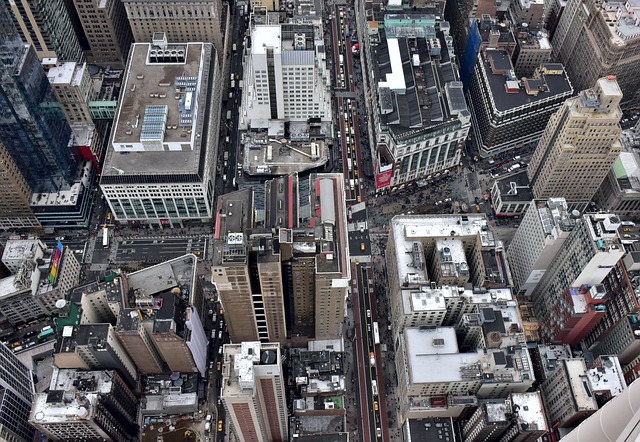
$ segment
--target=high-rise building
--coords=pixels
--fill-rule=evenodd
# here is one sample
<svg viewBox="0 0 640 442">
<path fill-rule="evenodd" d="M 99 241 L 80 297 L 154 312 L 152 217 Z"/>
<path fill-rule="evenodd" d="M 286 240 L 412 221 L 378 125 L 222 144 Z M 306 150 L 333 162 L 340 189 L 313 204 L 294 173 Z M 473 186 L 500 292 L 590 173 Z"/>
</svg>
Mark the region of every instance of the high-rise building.
<svg viewBox="0 0 640 442">
<path fill-rule="evenodd" d="M 509 53 L 503 49 L 485 49 L 477 59 L 469 91 L 471 115 L 473 119 L 476 143 L 481 156 L 486 157 L 514 149 L 535 146 L 552 114 L 569 98 L 573 95 L 573 89 L 562 65 L 553 63 L 540 64 L 530 78 L 517 77 Z"/>
<path fill-rule="evenodd" d="M 581 208 L 590 202 L 622 150 L 622 146 L 619 140 L 621 132 L 619 124 L 622 113 L 619 105 L 623 95 L 614 76 L 598 79 L 594 88 L 584 90 L 576 97 L 566 100 L 563 105 L 550 119 L 532 157 L 527 172 L 536 198 L 552 198 L 562 196 L 571 204 L 578 204 Z"/>
<path fill-rule="evenodd" d="M 553 342 L 559 332 L 569 326 L 573 314 L 584 309 L 594 308 L 604 300 L 606 292 L 597 288 L 624 254 L 624 249 L 618 238 L 617 230 L 620 226 L 620 221 L 617 216 L 610 214 L 595 214 L 578 217 L 575 225 L 562 244 L 562 248 L 551 261 L 530 294 L 536 315 L 542 322 L 541 332 L 546 342 Z M 571 292 L 568 300 L 566 291 L 571 288 L 583 288 L 583 291 Z M 587 333 L 591 330 L 581 330 L 580 333 Z"/>
<path fill-rule="evenodd" d="M 124 4 L 135 43 L 148 42 L 152 40 L 154 32 L 164 32 L 169 41 L 176 43 L 203 42 L 213 43 L 214 47 L 223 48 L 221 28 L 223 24 L 221 18 L 222 4 L 220 0 L 176 0 L 170 1 L 122 0 Z"/>
<path fill-rule="evenodd" d="M 635 55 L 640 45 L 640 25 L 637 21 L 638 6 L 634 3 L 621 3 L 612 1 L 580 0 L 568 0 L 565 6 L 552 39 L 553 53 L 556 60 L 564 65 L 576 90 L 584 90 L 593 86 L 599 78 L 609 75 L 616 75 L 625 102 L 637 101 L 640 89 L 640 76 L 636 75 L 640 68 L 640 59 Z"/>
<path fill-rule="evenodd" d="M 465 422 L 462 431 L 464 440 L 470 442 L 476 442 L 492 440 L 498 440 L 510 425 L 513 417 L 513 411 L 510 399 L 503 398 L 501 399 L 493 399 L 481 401 L 478 407 L 471 417 Z"/>
<path fill-rule="evenodd" d="M 138 374 L 135 366 L 129 355 L 115 335 L 114 328 L 109 324 L 83 324 L 76 327 L 66 326 L 61 332 L 61 337 L 56 348 L 57 352 L 54 355 L 54 362 L 57 367 L 90 370 L 99 370 L 112 369 L 117 371 L 130 387 L 134 388 L 137 382 Z"/>
<path fill-rule="evenodd" d="M 551 427 L 566 427 L 575 426 L 598 409 L 598 405 L 589 385 L 585 380 L 587 369 L 584 359 L 572 358 L 560 360 L 558 366 L 540 386 L 540 388 Z"/>
<path fill-rule="evenodd" d="M 75 176 L 77 163 L 68 145 L 71 137 L 71 130 L 57 101 L 44 71 L 33 47 L 12 39 L 5 39 L 0 47 L 1 58 L 0 71 L 3 80 L 0 86 L 0 109 L 2 120 L 0 127 L 0 140 L 4 145 L 32 191 L 50 191 L 71 182 Z"/>
<path fill-rule="evenodd" d="M 221 72 L 216 60 L 214 47 L 207 43 L 169 44 L 162 33 L 157 33 L 153 43 L 135 43 L 132 47 L 108 149 L 105 158 L 100 185 L 112 212 L 119 222 L 140 223 L 158 227 L 163 225 L 182 226 L 186 222 L 197 223 L 211 219 L 213 208 L 215 168 L 214 160 L 217 156 L 219 117 L 221 102 Z"/>
<path fill-rule="evenodd" d="M 119 69 L 125 68 L 130 47 L 133 39 L 125 8 L 121 0 L 74 0 L 75 7 L 90 47 L 91 57 L 88 61 L 105 67 L 109 66 Z"/>
<path fill-rule="evenodd" d="M 116 328 L 116 335 L 124 347 L 130 355 L 138 370 L 142 375 L 163 373 L 165 371 L 163 360 L 156 348 L 151 337 L 152 330 L 151 328 L 152 322 L 144 322 L 144 319 L 140 317 L 140 313 L 138 309 L 122 309 L 119 316 Z"/>
<path fill-rule="evenodd" d="M 87 63 L 65 62 L 57 65 L 49 69 L 47 76 L 59 103 L 70 125 L 74 123 L 81 122 L 88 124 L 93 123 L 90 113 L 88 104 L 93 98 L 94 93 L 93 88 L 93 84 Z"/>
<path fill-rule="evenodd" d="M 45 65 L 53 65 L 57 62 L 64 61 L 82 61 L 83 53 L 70 16 L 64 0 L 14 0 L 7 3 L 12 14 L 14 25 L 18 31 L 23 42 L 34 46 L 38 57 Z"/>
<path fill-rule="evenodd" d="M 528 27 L 524 26 L 525 23 L 521 23 L 515 30 L 517 44 L 513 58 L 514 70 L 516 78 L 521 78 L 525 77 L 530 78 L 534 75 L 536 69 L 542 65 L 550 63 L 551 59 L 552 48 L 547 35 L 546 31 L 533 31 Z"/>
<path fill-rule="evenodd" d="M 286 385 L 281 362 L 281 352 L 279 344 L 252 342 L 224 345 L 222 376 L 223 380 L 220 395 L 226 411 L 227 423 L 231 425 L 231 430 L 239 440 L 256 442 L 283 441 L 288 438 L 288 418 L 285 391 Z"/>
<path fill-rule="evenodd" d="M 331 121 L 331 98 L 328 85 L 329 74 L 324 54 L 320 52 L 315 37 L 314 26 L 295 24 L 278 24 L 276 25 L 255 25 L 251 30 L 251 44 L 246 60 L 242 103 L 247 115 L 242 119 L 253 128 L 266 127 L 269 120 L 306 121 L 312 117 L 325 121 Z"/>
<path fill-rule="evenodd" d="M 640 434 L 640 429 L 637 424 L 640 419 L 640 405 L 636 399 L 640 396 L 640 379 L 630 385 L 627 389 L 604 406 L 594 413 L 561 439 L 561 442 L 589 442 L 597 440 L 636 440 Z"/>
<path fill-rule="evenodd" d="M 278 239 L 274 238 L 270 230 L 262 232 L 258 229 L 253 230 L 253 195 L 251 190 L 247 189 L 219 197 L 219 221 L 214 238 L 214 257 L 212 269 L 212 280 L 216 285 L 224 309 L 231 342 L 237 342 L 260 339 L 264 341 L 283 342 L 287 337 L 284 301 L 284 285 Z"/>
<path fill-rule="evenodd" d="M 32 442 L 36 430 L 28 423 L 34 391 L 33 378 L 31 372 L 17 357 L 13 352 L 3 344 L 0 344 L 0 439 L 15 442 Z"/>
<path fill-rule="evenodd" d="M 542 277 L 552 261 L 561 250 L 564 242 L 576 224 L 576 217 L 571 215 L 564 198 L 552 198 L 548 200 L 534 200 L 521 220 L 520 225 L 511 242 L 507 252 L 510 259 L 511 271 L 516 292 L 522 296 L 530 295 Z"/>
<path fill-rule="evenodd" d="M 34 426 L 55 441 L 88 440 L 107 440 L 117 442 L 132 442 L 137 440 L 138 427 L 136 422 L 137 414 L 137 400 L 133 392 L 115 371 L 88 371 L 59 369 L 54 367 L 49 393 L 39 393 L 35 395 L 29 421 Z"/>
<path fill-rule="evenodd" d="M 6 147 L 0 141 L 0 191 L 4 197 L 0 199 L 0 229 L 9 229 L 36 228 L 41 225 L 30 206 L 31 189 L 19 169 Z"/>
</svg>

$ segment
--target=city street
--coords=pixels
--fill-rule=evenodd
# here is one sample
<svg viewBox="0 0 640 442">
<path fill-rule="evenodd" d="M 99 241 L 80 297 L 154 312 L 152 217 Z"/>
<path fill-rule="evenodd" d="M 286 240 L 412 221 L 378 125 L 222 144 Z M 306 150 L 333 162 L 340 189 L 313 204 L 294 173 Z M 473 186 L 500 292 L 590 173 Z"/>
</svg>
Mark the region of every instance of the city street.
<svg viewBox="0 0 640 442">
<path fill-rule="evenodd" d="M 165 261 L 189 253 L 193 253 L 201 260 L 207 258 L 207 250 L 208 238 L 203 236 L 171 237 L 159 237 L 134 237 L 116 238 L 110 249 L 110 262 L 117 264 L 133 262 L 143 262 L 152 263 Z"/>
</svg>

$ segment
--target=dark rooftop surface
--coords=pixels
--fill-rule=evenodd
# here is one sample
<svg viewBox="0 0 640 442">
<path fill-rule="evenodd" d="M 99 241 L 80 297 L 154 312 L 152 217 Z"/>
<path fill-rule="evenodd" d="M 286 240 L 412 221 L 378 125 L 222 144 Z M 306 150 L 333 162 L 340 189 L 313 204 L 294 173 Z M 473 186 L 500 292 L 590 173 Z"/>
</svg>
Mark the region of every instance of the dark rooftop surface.
<svg viewBox="0 0 640 442">
<path fill-rule="evenodd" d="M 500 178 L 496 181 L 499 188 L 501 200 L 507 202 L 518 201 L 530 201 L 534 198 L 532 189 L 529 185 L 529 181 L 527 176 L 526 169 L 521 169 L 517 172 Z M 515 186 L 511 184 L 515 182 Z"/>
<path fill-rule="evenodd" d="M 498 111 L 505 111 L 558 95 L 572 92 L 572 87 L 568 78 L 562 67 L 562 74 L 540 74 L 540 79 L 528 79 L 530 90 L 538 90 L 544 86 L 544 90 L 539 91 L 536 96 L 526 92 L 525 84 L 519 85 L 519 92 L 508 92 L 506 86 L 506 80 L 519 81 L 514 74 L 511 78 L 508 73 L 514 71 L 508 52 L 501 50 L 486 50 L 481 56 L 482 67 L 488 79 L 494 102 Z M 550 72 L 556 69 L 558 64 L 545 64 Z M 551 70 L 550 66 L 556 66 Z"/>
<path fill-rule="evenodd" d="M 447 440 L 454 441 L 455 438 L 451 419 L 443 418 L 426 418 L 424 419 L 409 419 L 409 440 L 424 442 L 442 442 Z"/>
</svg>

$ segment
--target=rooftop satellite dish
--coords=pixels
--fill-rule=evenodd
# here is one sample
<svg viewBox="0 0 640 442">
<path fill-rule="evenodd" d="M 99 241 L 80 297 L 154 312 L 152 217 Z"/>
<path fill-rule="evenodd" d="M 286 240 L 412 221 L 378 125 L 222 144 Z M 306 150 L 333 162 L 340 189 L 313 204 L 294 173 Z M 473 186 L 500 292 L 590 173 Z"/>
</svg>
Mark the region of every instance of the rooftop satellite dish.
<svg viewBox="0 0 640 442">
<path fill-rule="evenodd" d="M 66 306 L 67 302 L 67 301 L 63 299 L 56 300 L 55 307 L 59 309 L 63 309 Z"/>
</svg>

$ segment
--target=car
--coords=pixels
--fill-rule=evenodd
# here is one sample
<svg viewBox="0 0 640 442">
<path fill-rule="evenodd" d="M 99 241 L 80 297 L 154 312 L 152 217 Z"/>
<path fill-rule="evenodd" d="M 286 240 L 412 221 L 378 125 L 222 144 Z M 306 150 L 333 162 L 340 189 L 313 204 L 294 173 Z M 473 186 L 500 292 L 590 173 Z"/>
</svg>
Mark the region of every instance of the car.
<svg viewBox="0 0 640 442">
<path fill-rule="evenodd" d="M 378 411 L 378 402 L 376 401 L 374 401 L 374 410 L 377 411 Z"/>
<path fill-rule="evenodd" d="M 221 371 L 221 361 L 217 361 L 216 366 L 217 371 Z"/>
<path fill-rule="evenodd" d="M 221 345 L 218 350 L 218 354 L 221 355 L 223 354 L 223 346 Z"/>
<path fill-rule="evenodd" d="M 242 163 L 237 163 L 237 168 L 238 170 L 242 170 Z"/>
<path fill-rule="evenodd" d="M 366 249 L 366 246 L 364 242 L 362 242 L 360 248 L 361 246 L 361 251 L 363 251 L 363 253 Z"/>
<path fill-rule="evenodd" d="M 224 324 L 224 320 L 222 319 L 220 319 L 219 323 L 219 327 L 222 328 L 223 328 Z M 222 309 L 221 310 L 222 312 Z"/>
<path fill-rule="evenodd" d="M 29 338 L 34 336 L 37 335 L 38 332 L 34 330 L 25 333 L 24 338 Z"/>
<path fill-rule="evenodd" d="M 381 428 L 378 427 L 376 430 L 377 437 L 381 437 L 382 435 Z"/>
<path fill-rule="evenodd" d="M 219 407 L 222 406 L 222 402 L 221 398 L 218 398 L 217 403 Z"/>
<path fill-rule="evenodd" d="M 224 313 L 224 311 L 222 307 L 220 307 L 219 312 L 220 315 L 223 315 Z"/>
<path fill-rule="evenodd" d="M 366 311 L 366 313 L 368 318 L 372 317 L 371 316 L 371 312 L 368 308 Z"/>
<path fill-rule="evenodd" d="M 213 415 L 209 414 L 206 417 L 206 422 L 210 422 L 212 420 L 212 416 Z"/>
<path fill-rule="evenodd" d="M 223 174 L 223 182 L 225 182 L 226 184 L 227 179 L 227 175 L 225 174 Z"/>
<path fill-rule="evenodd" d="M 210 422 L 206 422 L 204 427 L 204 431 L 208 433 L 209 432 L 211 428 L 211 424 Z"/>
<path fill-rule="evenodd" d="M 223 422 L 222 420 L 218 420 L 217 430 L 218 432 L 222 432 L 223 428 Z"/>
<path fill-rule="evenodd" d="M 479 204 L 477 204 L 476 203 L 475 208 L 478 213 L 481 212 L 481 208 Z"/>
<path fill-rule="evenodd" d="M 624 227 L 623 230 L 625 232 L 631 232 L 632 230 L 632 229 L 628 227 Z"/>
<path fill-rule="evenodd" d="M 219 330 L 218 334 L 218 338 L 220 341 L 223 337 L 223 331 L 221 330 Z"/>
</svg>

